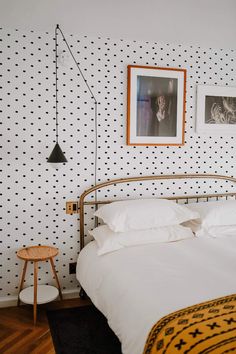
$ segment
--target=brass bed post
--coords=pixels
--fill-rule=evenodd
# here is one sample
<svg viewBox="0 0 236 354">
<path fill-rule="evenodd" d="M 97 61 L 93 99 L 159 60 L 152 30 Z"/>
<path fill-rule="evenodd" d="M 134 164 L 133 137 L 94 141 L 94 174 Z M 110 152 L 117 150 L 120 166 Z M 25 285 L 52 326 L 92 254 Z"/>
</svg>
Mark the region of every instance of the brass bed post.
<svg viewBox="0 0 236 354">
<path fill-rule="evenodd" d="M 81 203 L 81 197 L 80 199 L 80 208 L 79 206 L 80 212 L 80 251 L 84 246 L 84 206 L 83 199 Z"/>
<path fill-rule="evenodd" d="M 80 251 L 84 246 L 84 200 L 86 196 L 94 190 L 96 190 L 96 188 L 95 187 L 91 187 L 90 189 L 84 191 L 80 197 L 79 205 L 80 215 Z"/>
</svg>

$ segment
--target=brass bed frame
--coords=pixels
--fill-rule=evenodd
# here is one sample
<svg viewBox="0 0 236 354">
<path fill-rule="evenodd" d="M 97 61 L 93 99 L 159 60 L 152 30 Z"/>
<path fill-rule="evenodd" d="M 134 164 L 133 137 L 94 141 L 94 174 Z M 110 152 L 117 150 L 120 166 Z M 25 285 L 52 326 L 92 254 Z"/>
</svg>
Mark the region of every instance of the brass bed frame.
<svg viewBox="0 0 236 354">
<path fill-rule="evenodd" d="M 138 182 L 149 181 L 166 180 L 187 179 L 201 179 L 224 180 L 224 181 L 236 183 L 236 178 L 228 176 L 213 174 L 178 174 L 174 175 L 166 175 L 148 176 L 128 177 L 130 178 L 113 179 L 96 185 L 83 192 L 81 196 L 79 201 L 80 217 L 80 250 L 84 249 L 85 243 L 84 225 L 85 211 L 85 206 L 95 206 L 96 208 L 101 204 L 107 204 L 113 202 L 112 200 L 106 200 L 98 201 L 96 197 L 94 201 L 85 201 L 85 198 L 89 195 L 98 190 L 109 186 L 124 183 Z M 171 200 L 175 200 L 177 202 L 180 200 L 186 200 L 185 204 L 191 199 L 195 199 L 199 202 L 199 199 L 204 199 L 207 201 L 211 198 L 216 198 L 217 201 L 219 198 L 223 198 L 234 197 L 236 200 L 236 191 L 231 193 L 212 194 L 192 195 L 164 197 L 159 197 L 160 199 L 163 198 Z"/>
</svg>

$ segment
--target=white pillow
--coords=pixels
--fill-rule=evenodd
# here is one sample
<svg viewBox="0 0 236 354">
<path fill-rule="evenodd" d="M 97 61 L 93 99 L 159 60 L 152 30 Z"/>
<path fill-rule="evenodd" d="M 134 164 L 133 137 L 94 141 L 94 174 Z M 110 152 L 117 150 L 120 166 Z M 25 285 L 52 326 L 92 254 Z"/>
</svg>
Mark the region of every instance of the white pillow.
<svg viewBox="0 0 236 354">
<path fill-rule="evenodd" d="M 204 227 L 206 229 L 213 226 L 223 226 L 236 225 L 236 200 L 223 200 L 219 201 L 209 202 L 204 202 L 188 204 L 188 208 L 193 211 L 200 213 L 200 219 L 201 227 Z"/>
<path fill-rule="evenodd" d="M 229 237 L 236 237 L 236 225 L 227 225 L 225 226 L 214 226 L 207 228 L 201 228 L 196 232 L 196 236 L 199 237 L 204 237 L 209 236 L 214 238 Z"/>
<path fill-rule="evenodd" d="M 97 243 L 98 247 L 98 255 L 102 255 L 111 252 L 127 247 L 144 244 L 154 243 L 171 242 L 175 241 L 194 237 L 194 235 L 190 229 L 179 225 L 175 225 L 169 226 L 146 230 L 132 231 L 122 233 L 114 232 L 106 225 L 101 225 L 88 233 L 93 236 Z"/>
<path fill-rule="evenodd" d="M 102 219 L 109 227 L 113 232 L 123 232 L 133 230 L 142 230 L 165 226 L 176 225 L 188 220 L 195 219 L 199 217 L 198 213 L 189 209 L 185 205 L 180 205 L 172 201 L 163 199 L 139 199 L 135 200 L 131 200 L 115 202 L 101 207 L 93 214 Z"/>
</svg>

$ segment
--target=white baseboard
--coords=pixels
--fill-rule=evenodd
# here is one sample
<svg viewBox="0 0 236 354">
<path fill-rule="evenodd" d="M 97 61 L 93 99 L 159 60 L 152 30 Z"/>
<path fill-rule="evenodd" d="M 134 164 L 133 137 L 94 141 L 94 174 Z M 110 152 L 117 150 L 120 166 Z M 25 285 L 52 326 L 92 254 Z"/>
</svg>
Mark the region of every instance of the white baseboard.
<svg viewBox="0 0 236 354">
<path fill-rule="evenodd" d="M 9 296 L 5 297 L 1 297 L 0 300 L 0 308 L 9 307 L 16 306 L 17 304 L 17 296 Z"/>
<path fill-rule="evenodd" d="M 63 296 L 63 300 L 64 299 L 80 298 L 79 297 L 80 288 L 78 288 L 74 289 L 66 290 L 62 291 Z"/>
<path fill-rule="evenodd" d="M 9 296 L 7 297 L 0 297 L 0 308 L 11 307 L 13 307 L 17 305 L 17 296 Z M 79 293 L 80 289 L 78 288 L 74 289 L 71 289 L 62 291 L 63 299 L 68 299 L 77 298 L 79 297 Z"/>
</svg>

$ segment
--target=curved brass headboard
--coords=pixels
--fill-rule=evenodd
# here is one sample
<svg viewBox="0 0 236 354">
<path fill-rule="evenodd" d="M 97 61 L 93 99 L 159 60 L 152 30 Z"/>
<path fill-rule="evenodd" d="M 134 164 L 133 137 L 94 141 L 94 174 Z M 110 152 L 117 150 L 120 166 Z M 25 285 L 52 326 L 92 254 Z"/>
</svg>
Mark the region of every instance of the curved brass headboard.
<svg viewBox="0 0 236 354">
<path fill-rule="evenodd" d="M 228 176 L 219 175 L 203 174 L 181 174 L 179 175 L 168 175 L 148 176 L 128 177 L 130 178 L 113 179 L 96 185 L 83 192 L 80 198 L 79 204 L 80 214 L 80 249 L 84 248 L 84 205 L 94 205 L 110 203 L 112 201 L 93 201 L 85 202 L 85 197 L 99 189 L 101 189 L 110 185 L 115 185 L 123 183 L 157 180 L 185 179 L 210 179 L 230 181 L 236 184 L 236 178 Z M 175 200 L 186 199 L 186 200 L 195 198 L 199 199 L 201 198 L 222 197 L 232 196 L 236 197 L 236 191 L 235 193 L 213 194 L 198 195 L 188 196 L 184 196 L 166 197 L 166 199 Z"/>
</svg>

